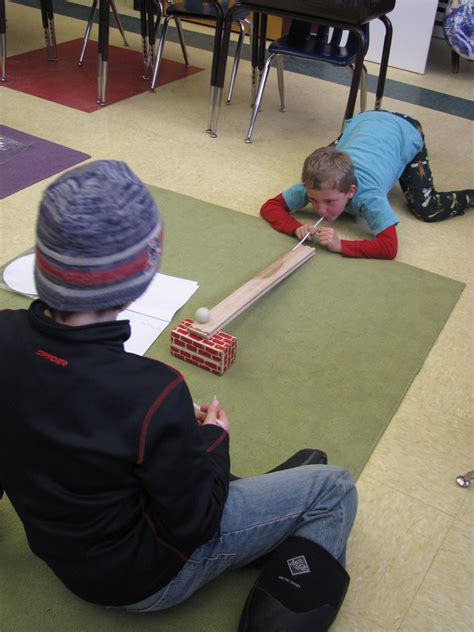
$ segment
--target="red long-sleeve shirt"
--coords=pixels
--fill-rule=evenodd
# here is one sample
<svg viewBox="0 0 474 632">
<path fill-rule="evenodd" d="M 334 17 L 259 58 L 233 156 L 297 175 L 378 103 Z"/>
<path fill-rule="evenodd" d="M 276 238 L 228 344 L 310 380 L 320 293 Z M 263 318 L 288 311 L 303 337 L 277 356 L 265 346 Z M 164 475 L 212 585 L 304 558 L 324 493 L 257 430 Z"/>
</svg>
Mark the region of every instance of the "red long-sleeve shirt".
<svg viewBox="0 0 474 632">
<path fill-rule="evenodd" d="M 373 240 L 341 240 L 342 255 L 347 257 L 362 258 L 391 259 L 395 259 L 398 249 L 398 243 L 396 226 L 392 225 L 379 233 Z M 269 200 L 261 207 L 260 214 L 272 227 L 280 232 L 290 235 L 293 235 L 296 229 L 302 225 L 290 212 L 282 193 Z"/>
</svg>

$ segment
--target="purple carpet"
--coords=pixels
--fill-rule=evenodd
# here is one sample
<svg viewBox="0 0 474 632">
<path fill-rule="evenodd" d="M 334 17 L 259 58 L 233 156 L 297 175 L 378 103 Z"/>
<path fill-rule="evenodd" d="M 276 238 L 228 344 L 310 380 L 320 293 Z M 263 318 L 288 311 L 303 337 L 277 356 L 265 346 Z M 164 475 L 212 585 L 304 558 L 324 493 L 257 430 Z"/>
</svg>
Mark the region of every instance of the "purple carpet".
<svg viewBox="0 0 474 632">
<path fill-rule="evenodd" d="M 0 124 L 0 200 L 14 193 L 88 159 L 90 155 L 66 147 L 32 135 L 27 134 Z"/>
</svg>

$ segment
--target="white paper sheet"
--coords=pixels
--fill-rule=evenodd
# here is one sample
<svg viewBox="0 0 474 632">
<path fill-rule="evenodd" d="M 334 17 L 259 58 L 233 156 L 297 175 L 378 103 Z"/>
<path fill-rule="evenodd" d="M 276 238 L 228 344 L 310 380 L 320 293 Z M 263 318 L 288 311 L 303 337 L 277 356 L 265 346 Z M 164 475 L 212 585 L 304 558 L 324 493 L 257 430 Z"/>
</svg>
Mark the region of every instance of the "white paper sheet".
<svg viewBox="0 0 474 632">
<path fill-rule="evenodd" d="M 128 306 L 128 310 L 147 315 L 164 320 L 170 321 L 178 309 L 187 302 L 199 287 L 197 282 L 171 276 L 159 273 L 157 273 L 147 289 L 141 296 Z"/>
<path fill-rule="evenodd" d="M 130 321 L 131 329 L 131 337 L 125 342 L 124 347 L 127 352 L 134 353 L 138 355 L 143 355 L 155 341 L 168 325 L 169 321 L 162 320 L 128 310 L 121 311 L 117 318 L 121 320 L 125 319 Z"/>
<path fill-rule="evenodd" d="M 13 290 L 19 293 L 28 295 L 29 296 L 37 296 L 36 286 L 34 280 L 34 265 L 35 257 L 34 252 L 12 261 L 6 268 L 3 274 L 4 282 Z"/>
<path fill-rule="evenodd" d="M 197 282 L 159 273 L 157 273 L 144 294 L 135 301 L 125 310 L 119 313 L 118 318 L 130 320 L 131 328 L 131 337 L 124 345 L 126 351 L 143 355 L 168 325 L 174 315 L 189 299 L 199 287 Z M 37 298 L 37 293 L 34 278 L 34 265 L 35 255 L 32 253 L 19 258 L 10 263 L 6 268 L 3 275 L 4 281 L 9 289 L 33 298 Z"/>
</svg>

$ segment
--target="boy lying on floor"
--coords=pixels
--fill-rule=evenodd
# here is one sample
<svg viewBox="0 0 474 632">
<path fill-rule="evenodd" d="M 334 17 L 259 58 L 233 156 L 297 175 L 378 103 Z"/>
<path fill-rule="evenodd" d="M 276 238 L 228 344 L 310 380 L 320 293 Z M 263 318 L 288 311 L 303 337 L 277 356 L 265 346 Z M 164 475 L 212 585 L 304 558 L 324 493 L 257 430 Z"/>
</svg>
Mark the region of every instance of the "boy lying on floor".
<svg viewBox="0 0 474 632">
<path fill-rule="evenodd" d="M 463 214 L 465 209 L 474 204 L 474 190 L 437 192 L 434 187 L 422 128 L 418 122 L 405 115 L 380 111 L 370 111 L 358 115 L 347 121 L 344 131 L 334 146 L 319 148 L 305 159 L 302 174 L 302 181 L 269 200 L 262 207 L 260 213 L 276 230 L 294 236 L 301 241 L 307 233 L 309 239 L 316 234 L 320 244 L 329 250 L 350 257 L 395 259 L 398 248 L 396 226 L 399 222 L 386 197 L 398 179 L 410 210 L 417 218 L 426 222 L 436 222 Z M 311 224 L 301 224 L 291 213 L 306 206 L 309 202 L 317 215 L 332 223 L 343 212 L 364 218 L 376 238 L 369 240 L 341 240 L 332 227 L 315 227 Z"/>
</svg>

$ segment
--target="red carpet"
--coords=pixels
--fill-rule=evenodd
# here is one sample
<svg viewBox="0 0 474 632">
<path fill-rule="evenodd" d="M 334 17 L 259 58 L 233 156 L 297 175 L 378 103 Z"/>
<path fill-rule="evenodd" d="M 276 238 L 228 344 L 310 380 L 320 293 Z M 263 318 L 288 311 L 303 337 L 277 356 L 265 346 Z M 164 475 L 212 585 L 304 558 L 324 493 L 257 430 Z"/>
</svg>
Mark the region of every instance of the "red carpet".
<svg viewBox="0 0 474 632">
<path fill-rule="evenodd" d="M 90 41 L 83 66 L 77 66 L 83 39 L 78 39 L 57 45 L 58 62 L 48 62 L 45 48 L 7 58 L 7 81 L 3 86 L 89 113 L 105 107 L 97 105 L 97 42 Z M 151 82 L 142 79 L 143 69 L 143 53 L 124 48 L 109 46 L 109 55 L 106 106 L 148 91 Z M 187 68 L 183 64 L 163 59 L 159 75 L 158 87 L 201 71 L 203 69 L 191 66 Z"/>
</svg>

